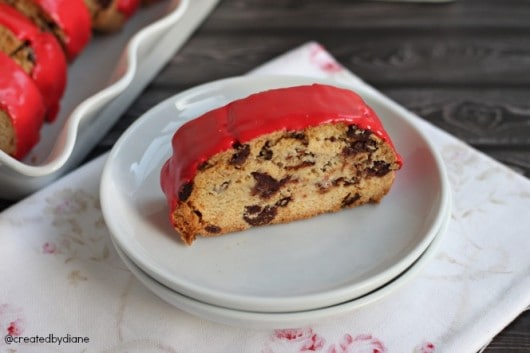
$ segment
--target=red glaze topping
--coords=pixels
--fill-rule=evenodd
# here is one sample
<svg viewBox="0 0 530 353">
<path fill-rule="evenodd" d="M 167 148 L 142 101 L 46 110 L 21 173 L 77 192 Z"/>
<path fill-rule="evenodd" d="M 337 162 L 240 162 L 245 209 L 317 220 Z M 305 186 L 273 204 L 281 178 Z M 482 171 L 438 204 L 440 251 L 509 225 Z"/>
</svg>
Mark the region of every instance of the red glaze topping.
<svg viewBox="0 0 530 353">
<path fill-rule="evenodd" d="M 43 32 L 29 20 L 12 7 L 4 4 L 0 4 L 0 24 L 4 26 L 12 32 L 18 39 L 29 44 L 33 50 L 35 58 L 33 70 L 30 75 L 34 80 L 41 92 L 47 109 L 46 117 L 50 122 L 55 118 L 59 109 L 59 102 L 64 92 L 66 84 L 67 66 L 66 59 L 61 47 L 54 36 L 49 33 Z"/>
<path fill-rule="evenodd" d="M 41 94 L 34 82 L 12 59 L 2 52 L 0 52 L 0 110 L 7 112 L 12 122 L 15 133 L 15 138 L 16 148 L 13 156 L 18 159 L 22 159 L 39 140 L 40 129 L 43 123 L 45 109 Z"/>
<path fill-rule="evenodd" d="M 91 37 L 91 19 L 89 11 L 83 0 L 33 0 L 53 19 L 62 30 L 66 36 L 64 45 L 68 59 L 74 59 L 87 44 Z"/>
<path fill-rule="evenodd" d="M 127 18 L 130 18 L 135 12 L 139 6 L 140 1 L 138 0 L 119 0 L 117 5 L 117 9 Z"/>
<path fill-rule="evenodd" d="M 172 210 L 178 203 L 178 193 L 184 185 L 193 179 L 199 166 L 215 154 L 230 149 L 235 142 L 245 143 L 261 135 L 283 130 L 297 131 L 324 123 L 340 123 L 355 124 L 360 128 L 369 130 L 392 145 L 391 141 L 374 111 L 356 94 L 352 91 L 327 85 L 313 84 L 313 85 L 276 89 L 254 94 L 242 99 L 234 101 L 225 106 L 213 110 L 181 126 L 172 138 L 173 155 L 163 166 L 161 174 L 161 185 Z M 398 153 L 398 163 L 402 163 Z"/>
</svg>

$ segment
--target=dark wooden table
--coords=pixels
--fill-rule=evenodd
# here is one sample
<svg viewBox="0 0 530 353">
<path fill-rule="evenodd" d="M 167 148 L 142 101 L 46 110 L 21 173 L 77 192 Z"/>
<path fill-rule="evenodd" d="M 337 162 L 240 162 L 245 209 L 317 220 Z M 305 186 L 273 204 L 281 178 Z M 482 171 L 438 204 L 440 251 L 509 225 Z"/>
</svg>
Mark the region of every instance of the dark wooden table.
<svg viewBox="0 0 530 353">
<path fill-rule="evenodd" d="M 312 40 L 320 42 L 345 66 L 384 93 L 419 115 L 524 175 L 530 178 L 530 0 L 459 0 L 445 4 L 391 3 L 372 1 L 338 0 L 319 1 L 285 0 L 221 0 L 220 4 L 184 47 L 180 50 L 87 158 L 89 160 L 109 150 L 122 132 L 137 118 L 156 103 L 186 88 L 215 79 L 243 74 L 260 64 L 290 49 Z M 515 353 L 530 352 L 530 312 L 526 311 L 492 341 L 484 353 Z M 9 201 L 0 201 L 0 210 L 10 205 Z"/>
</svg>

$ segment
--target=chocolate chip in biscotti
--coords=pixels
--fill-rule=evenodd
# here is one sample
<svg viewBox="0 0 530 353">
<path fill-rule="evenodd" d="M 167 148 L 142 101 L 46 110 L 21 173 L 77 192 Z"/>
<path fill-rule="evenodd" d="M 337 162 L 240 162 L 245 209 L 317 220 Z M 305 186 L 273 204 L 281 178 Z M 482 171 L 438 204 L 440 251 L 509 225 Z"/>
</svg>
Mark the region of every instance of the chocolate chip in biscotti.
<svg viewBox="0 0 530 353">
<path fill-rule="evenodd" d="M 360 179 L 354 176 L 350 178 L 340 177 L 332 181 L 332 185 L 335 186 L 340 186 L 338 185 L 347 186 L 354 185 L 359 183 Z"/>
<path fill-rule="evenodd" d="M 250 153 L 250 146 L 247 144 L 241 144 L 238 142 L 234 143 L 233 148 L 237 151 L 233 154 L 229 163 L 232 165 L 237 166 L 241 166 L 247 159 Z"/>
<path fill-rule="evenodd" d="M 296 165 L 285 166 L 285 169 L 288 170 L 296 170 L 316 165 L 314 161 L 302 161 L 302 162 Z"/>
<path fill-rule="evenodd" d="M 345 156 L 349 156 L 354 155 L 358 153 L 365 152 L 374 152 L 377 148 L 377 142 L 371 138 L 372 134 L 370 131 L 364 130 L 358 128 L 354 125 L 349 125 L 346 134 L 349 140 L 349 145 L 342 150 L 342 154 Z"/>
<path fill-rule="evenodd" d="M 246 206 L 245 209 L 245 214 L 253 215 L 259 213 L 262 209 L 262 207 L 258 205 L 252 205 L 250 206 Z"/>
<path fill-rule="evenodd" d="M 368 173 L 369 175 L 373 175 L 377 177 L 382 177 L 389 173 L 391 171 L 390 166 L 390 164 L 384 161 L 379 161 L 379 160 L 374 162 L 372 167 L 368 169 Z"/>
<path fill-rule="evenodd" d="M 277 212 L 277 208 L 274 206 L 266 206 L 263 208 L 258 205 L 245 206 L 245 212 L 243 218 L 249 225 L 254 226 L 259 226 L 269 224 L 276 216 Z"/>
<path fill-rule="evenodd" d="M 357 201 L 360 199 L 360 195 L 357 193 L 356 193 L 353 195 L 350 194 L 352 193 L 348 193 L 343 199 L 341 203 L 341 205 L 343 208 L 351 206 Z"/>
<path fill-rule="evenodd" d="M 111 5 L 112 1 L 113 0 L 96 0 L 96 1 L 101 8 L 104 9 L 108 8 Z"/>
<path fill-rule="evenodd" d="M 376 150 L 377 149 L 377 145 L 376 141 L 371 139 L 366 139 L 368 140 L 359 140 L 351 142 L 349 145 L 343 148 L 342 153 L 345 156 L 350 156 L 358 154 L 356 153 L 368 152 L 372 152 Z"/>
<path fill-rule="evenodd" d="M 22 41 L 19 46 L 12 51 L 9 55 L 18 62 L 17 58 L 21 56 L 23 61 L 24 60 L 28 61 L 31 66 L 35 65 L 36 61 L 35 54 L 30 42 L 28 41 Z M 25 71 L 29 72 L 31 70 L 26 68 L 24 64 L 25 63 L 21 63 L 21 66 L 23 66 Z"/>
<path fill-rule="evenodd" d="M 200 171 L 203 171 L 208 169 L 212 167 L 212 164 L 209 163 L 209 161 L 205 161 L 199 164 L 197 169 Z"/>
<path fill-rule="evenodd" d="M 308 141 L 307 140 L 307 136 L 302 132 L 294 132 L 290 134 L 289 133 L 289 137 L 294 139 L 303 141 L 303 144 L 306 145 L 307 145 Z"/>
<path fill-rule="evenodd" d="M 266 142 L 262 147 L 258 155 L 258 157 L 263 159 L 266 160 L 272 160 L 273 156 L 273 153 L 270 146 L 270 141 L 266 141 Z"/>
<path fill-rule="evenodd" d="M 346 135 L 349 139 L 358 140 L 366 140 L 370 139 L 371 133 L 370 131 L 361 129 L 359 128 L 355 125 L 349 125 L 347 131 L 346 130 Z"/>
<path fill-rule="evenodd" d="M 31 74 L 32 71 L 35 64 L 35 55 L 30 42 L 19 38 L 16 34 L 6 27 L 0 24 L 0 51 L 6 54 L 14 60 L 26 73 Z"/>
<path fill-rule="evenodd" d="M 193 183 L 191 182 L 187 182 L 189 183 L 184 184 L 178 194 L 179 200 L 183 202 L 187 200 L 191 194 L 193 189 Z"/>
<path fill-rule="evenodd" d="M 221 232 L 221 227 L 214 225 L 207 225 L 205 228 L 206 231 L 210 233 L 217 234 Z"/>
<path fill-rule="evenodd" d="M 280 188 L 290 181 L 291 177 L 287 176 L 280 180 L 279 181 L 272 177 L 267 173 L 255 172 L 251 173 L 256 182 L 252 190 L 251 195 L 253 196 L 257 195 L 262 198 L 266 199 L 270 197 L 280 190 Z"/>
<path fill-rule="evenodd" d="M 276 206 L 281 207 L 286 207 L 292 199 L 290 196 L 288 196 L 278 200 L 275 204 Z"/>
<path fill-rule="evenodd" d="M 332 180 L 324 180 L 320 182 L 315 184 L 317 186 L 319 193 L 323 194 L 331 190 L 331 188 L 340 187 L 345 187 L 357 184 L 359 184 L 360 179 L 354 176 L 355 177 L 348 178 L 344 177 L 340 177 Z"/>
<path fill-rule="evenodd" d="M 296 148 L 296 153 L 295 160 L 296 158 L 299 162 L 294 164 L 285 166 L 285 169 L 290 170 L 297 170 L 299 169 L 308 167 L 313 166 L 316 164 L 315 159 L 315 154 L 304 149 L 300 148 Z M 288 156 L 287 159 L 290 159 L 290 156 Z"/>
</svg>

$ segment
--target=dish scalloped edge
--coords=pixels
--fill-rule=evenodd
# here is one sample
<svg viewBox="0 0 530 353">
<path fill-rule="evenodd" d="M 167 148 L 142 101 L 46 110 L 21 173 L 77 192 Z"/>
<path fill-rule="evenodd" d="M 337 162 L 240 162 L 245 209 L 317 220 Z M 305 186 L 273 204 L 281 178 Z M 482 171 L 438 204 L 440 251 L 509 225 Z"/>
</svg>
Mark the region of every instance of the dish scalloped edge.
<svg viewBox="0 0 530 353">
<path fill-rule="evenodd" d="M 89 97 L 79 104 L 66 120 L 58 138 L 62 143 L 56 144 L 51 152 L 52 159 L 46 160 L 44 164 L 38 165 L 31 165 L 14 158 L 0 150 L 0 164 L 10 168 L 14 171 L 24 175 L 35 177 L 47 175 L 59 169 L 67 162 L 73 151 L 79 132 L 79 127 L 88 112 L 93 106 L 102 105 L 112 100 L 121 94 L 130 84 L 138 72 L 138 64 L 139 60 L 138 53 L 140 47 L 149 36 L 153 33 L 166 30 L 177 22 L 186 12 L 190 4 L 190 0 L 179 0 L 177 7 L 169 14 L 138 31 L 129 41 L 124 52 L 125 61 L 128 65 L 122 75 L 112 84 Z"/>
</svg>

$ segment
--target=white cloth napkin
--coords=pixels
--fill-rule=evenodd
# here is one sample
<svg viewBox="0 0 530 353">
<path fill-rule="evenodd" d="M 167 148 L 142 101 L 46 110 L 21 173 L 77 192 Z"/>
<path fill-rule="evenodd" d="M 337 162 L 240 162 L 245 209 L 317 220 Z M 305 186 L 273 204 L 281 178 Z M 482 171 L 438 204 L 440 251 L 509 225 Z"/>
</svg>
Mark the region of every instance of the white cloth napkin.
<svg viewBox="0 0 530 353">
<path fill-rule="evenodd" d="M 289 330 L 253 330 L 226 326 L 197 318 L 172 307 L 153 295 L 127 270 L 112 247 L 99 205 L 99 178 L 106 156 L 99 158 L 1 213 L 0 222 L 0 335 L 18 337 L 19 342 L 8 344 L 5 339 L 0 342 L 0 352 L 246 352 L 269 353 L 314 351 L 328 353 L 396 352 L 400 353 L 453 352 L 476 352 L 530 304 L 530 181 L 419 118 L 417 122 L 439 150 L 447 167 L 453 194 L 452 219 L 437 254 L 417 276 L 398 290 L 377 302 L 327 321 Z M 250 74 L 279 73 L 313 75 L 367 86 L 361 80 L 347 71 L 318 43 L 308 43 L 256 69 Z M 43 343 L 24 343 L 19 340 L 38 341 L 41 336 Z"/>
</svg>

